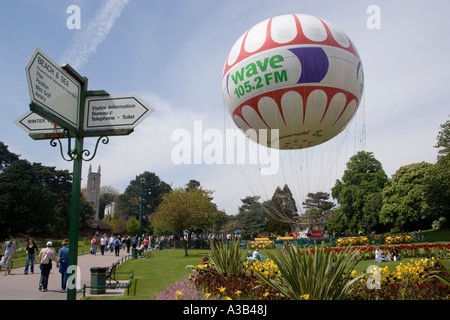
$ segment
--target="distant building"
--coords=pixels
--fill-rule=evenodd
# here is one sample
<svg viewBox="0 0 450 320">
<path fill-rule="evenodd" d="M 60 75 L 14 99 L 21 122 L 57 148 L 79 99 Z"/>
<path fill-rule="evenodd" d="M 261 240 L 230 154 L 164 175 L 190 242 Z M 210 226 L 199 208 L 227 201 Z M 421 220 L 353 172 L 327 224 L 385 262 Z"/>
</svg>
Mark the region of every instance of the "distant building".
<svg viewBox="0 0 450 320">
<path fill-rule="evenodd" d="M 99 217 L 100 191 L 101 183 L 101 169 L 100 165 L 98 168 L 98 172 L 92 172 L 92 167 L 90 164 L 89 168 L 86 195 L 88 203 L 92 206 L 95 212 L 95 214 L 93 220 L 100 220 Z"/>
<path fill-rule="evenodd" d="M 112 227 L 102 221 L 90 220 L 88 220 L 82 232 L 83 236 L 87 237 L 91 237 L 95 235 L 99 236 L 105 234 L 109 235 L 112 233 L 113 229 Z"/>
<path fill-rule="evenodd" d="M 114 215 L 115 207 L 115 202 L 113 202 L 105 206 L 104 215 L 105 218 L 108 215 L 112 217 Z"/>
</svg>

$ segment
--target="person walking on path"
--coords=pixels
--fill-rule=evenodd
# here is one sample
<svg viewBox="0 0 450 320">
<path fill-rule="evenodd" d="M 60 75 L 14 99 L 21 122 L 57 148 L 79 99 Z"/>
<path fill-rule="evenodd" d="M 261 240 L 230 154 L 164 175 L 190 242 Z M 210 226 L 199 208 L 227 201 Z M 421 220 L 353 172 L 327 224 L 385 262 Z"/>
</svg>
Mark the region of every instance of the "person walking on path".
<svg viewBox="0 0 450 320">
<path fill-rule="evenodd" d="M 118 258 L 120 251 L 120 245 L 121 245 L 120 241 L 120 237 L 118 236 L 115 240 L 114 244 L 115 246 L 115 256 L 117 256 Z"/>
<path fill-rule="evenodd" d="M 94 235 L 92 240 L 91 241 L 92 254 L 95 255 L 96 255 L 97 248 L 98 242 L 98 240 L 96 236 Z"/>
<path fill-rule="evenodd" d="M 143 244 L 146 252 L 148 249 L 149 241 L 147 237 L 146 236 L 143 240 Z"/>
<path fill-rule="evenodd" d="M 108 242 L 106 236 L 107 235 L 103 235 L 100 240 L 100 243 L 101 255 L 104 255 L 107 242 Z"/>
<path fill-rule="evenodd" d="M 114 249 L 114 245 L 115 239 L 113 235 L 111 235 L 109 239 L 109 247 L 110 253 L 112 253 Z"/>
<path fill-rule="evenodd" d="M 38 251 L 38 248 L 35 243 L 33 239 L 30 238 L 28 241 L 28 244 L 26 248 L 25 249 L 27 253 L 26 260 L 26 265 L 24 271 L 24 275 L 28 274 L 28 270 L 30 269 L 31 273 L 34 274 L 34 265 L 36 252 Z"/>
<path fill-rule="evenodd" d="M 3 256 L 0 265 L 5 267 L 5 271 L 4 276 L 5 276 L 11 272 L 11 267 L 12 259 L 16 257 L 16 245 L 12 236 L 10 236 L 8 242 L 7 240 L 4 244 L 3 251 Z"/>
<path fill-rule="evenodd" d="M 59 271 L 61 274 L 61 292 L 66 292 L 67 280 L 68 259 L 69 255 L 69 239 L 64 239 L 62 243 L 62 246 L 58 254 L 58 258 L 57 262 L 59 262 Z"/>
<path fill-rule="evenodd" d="M 130 253 L 131 241 L 131 239 L 129 235 L 126 240 L 126 243 L 127 253 Z"/>
<path fill-rule="evenodd" d="M 137 249 L 137 245 L 138 241 L 137 237 L 135 236 L 132 241 L 132 249 L 136 250 Z"/>
<path fill-rule="evenodd" d="M 41 275 L 40 279 L 39 290 L 41 290 L 44 292 L 48 291 L 47 290 L 48 282 L 50 271 L 52 268 L 52 259 L 56 261 L 55 252 L 51 249 L 52 245 L 51 241 L 47 242 L 47 247 L 41 250 L 38 256 L 40 263 Z M 59 263 L 57 262 L 57 267 L 59 267 Z"/>
</svg>

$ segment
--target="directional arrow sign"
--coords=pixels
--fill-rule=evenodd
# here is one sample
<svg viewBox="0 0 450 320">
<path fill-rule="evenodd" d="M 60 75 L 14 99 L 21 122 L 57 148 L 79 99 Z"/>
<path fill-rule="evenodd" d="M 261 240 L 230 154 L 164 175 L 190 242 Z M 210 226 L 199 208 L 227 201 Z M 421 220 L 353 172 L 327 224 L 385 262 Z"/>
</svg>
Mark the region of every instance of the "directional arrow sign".
<svg viewBox="0 0 450 320">
<path fill-rule="evenodd" d="M 23 129 L 29 134 L 39 132 L 52 133 L 58 131 L 62 132 L 62 129 L 55 124 L 33 112 L 30 111 L 21 116 L 13 122 Z"/>
<path fill-rule="evenodd" d="M 118 95 L 102 97 L 88 97 L 85 101 L 85 114 L 84 131 L 90 131 L 118 130 L 127 129 L 133 129 L 149 115 L 149 114 L 155 110 L 139 97 L 133 94 L 126 95 Z"/>
<path fill-rule="evenodd" d="M 81 85 L 78 81 L 37 48 L 36 48 L 26 66 L 26 72 L 30 95 L 31 100 L 30 109 L 35 112 L 53 121 L 63 127 L 74 130 L 78 130 L 79 122 Z"/>
<path fill-rule="evenodd" d="M 60 138 L 63 137 L 63 129 L 58 126 L 57 125 L 33 112 L 29 111 L 22 116 L 15 120 L 14 123 L 24 130 L 35 140 Z"/>
</svg>

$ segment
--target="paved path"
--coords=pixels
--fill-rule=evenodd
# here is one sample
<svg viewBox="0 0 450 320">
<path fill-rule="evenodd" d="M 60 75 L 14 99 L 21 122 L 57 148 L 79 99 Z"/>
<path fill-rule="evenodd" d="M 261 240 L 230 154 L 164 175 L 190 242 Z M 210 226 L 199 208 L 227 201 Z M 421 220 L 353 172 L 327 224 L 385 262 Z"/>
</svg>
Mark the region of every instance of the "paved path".
<svg viewBox="0 0 450 320">
<path fill-rule="evenodd" d="M 53 262 L 52 269 L 49 276 L 48 291 L 44 292 L 38 290 L 40 275 L 40 271 L 39 264 L 35 264 L 34 275 L 29 272 L 27 276 L 23 273 L 24 267 L 12 269 L 9 275 L 4 276 L 4 266 L 0 274 L 0 300 L 67 300 L 67 293 L 61 293 L 61 276 L 55 262 Z M 126 251 L 121 251 L 120 257 L 116 257 L 114 253 L 107 252 L 103 256 L 98 252 L 96 256 L 89 254 L 78 256 L 78 265 L 80 268 L 80 273 L 81 287 L 84 283 L 89 287 L 91 274 L 90 267 L 107 267 L 127 256 Z M 106 292 L 107 295 L 122 295 L 124 290 L 113 289 Z M 77 294 L 77 300 L 81 298 L 82 294 Z M 89 295 L 90 290 L 86 288 L 86 295 Z"/>
</svg>

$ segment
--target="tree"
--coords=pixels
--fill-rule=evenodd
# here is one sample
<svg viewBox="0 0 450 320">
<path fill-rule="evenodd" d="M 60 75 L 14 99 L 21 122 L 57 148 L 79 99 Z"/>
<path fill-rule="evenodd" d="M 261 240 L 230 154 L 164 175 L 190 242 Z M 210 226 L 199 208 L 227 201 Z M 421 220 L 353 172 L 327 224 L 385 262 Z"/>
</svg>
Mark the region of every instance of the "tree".
<svg viewBox="0 0 450 320">
<path fill-rule="evenodd" d="M 190 179 L 188 183 L 187 183 L 185 188 L 188 190 L 195 188 L 200 188 L 201 186 L 200 182 L 196 180 L 191 179 L 191 181 Z"/>
<path fill-rule="evenodd" d="M 148 227 L 146 216 L 151 215 L 161 202 L 164 194 L 171 190 L 170 186 L 159 178 L 155 173 L 147 171 L 137 176 L 130 183 L 123 194 L 119 196 L 116 209 L 118 213 L 118 217 L 122 217 L 125 221 L 131 217 L 140 218 L 140 200 L 142 192 L 142 188 L 141 179 L 145 179 L 143 190 L 143 212 L 142 223 L 144 229 Z"/>
<path fill-rule="evenodd" d="M 80 204 L 79 225 L 79 229 L 81 229 L 85 226 L 87 225 L 87 221 L 94 218 L 95 212 L 95 211 L 90 203 L 89 203 L 84 195 L 81 195 L 80 200 Z"/>
<path fill-rule="evenodd" d="M 268 215 L 268 211 L 266 206 L 259 202 L 260 196 L 248 196 L 241 200 L 243 204 L 239 208 L 239 212 L 236 217 L 238 223 L 238 227 L 241 232 L 242 238 L 253 238 L 266 231 L 266 226 Z"/>
<path fill-rule="evenodd" d="M 225 225 L 229 222 L 229 220 L 233 218 L 233 217 L 228 216 L 223 210 L 218 210 L 212 213 L 212 220 L 211 233 L 219 233 L 223 230 Z M 232 230 L 233 231 L 237 229 Z"/>
<path fill-rule="evenodd" d="M 52 195 L 54 204 L 53 217 L 49 226 L 49 230 L 52 235 L 60 237 L 66 236 L 69 234 L 70 224 L 71 201 L 72 183 L 72 174 L 67 170 L 58 170 L 54 167 L 43 166 L 39 163 L 33 163 L 33 169 L 40 181 L 43 187 L 48 188 Z"/>
<path fill-rule="evenodd" d="M 433 165 L 425 162 L 422 162 L 403 166 L 397 170 L 393 177 L 392 184 L 383 190 L 383 205 L 380 214 L 380 221 L 385 224 L 392 226 L 392 231 L 407 231 L 428 228 L 431 226 L 431 220 L 426 209 L 425 202 L 425 195 L 424 178 Z"/>
<path fill-rule="evenodd" d="M 163 195 L 161 203 L 152 216 L 152 222 L 155 227 L 156 233 L 163 234 L 178 234 L 182 239 L 185 231 L 188 233 L 188 242 L 190 240 L 192 233 L 199 229 L 209 227 L 212 222 L 212 215 L 217 209 L 215 204 L 211 202 L 210 197 L 213 191 L 205 190 L 198 188 L 194 188 L 187 190 L 184 188 L 177 188 Z M 187 245 L 189 244 L 184 240 L 185 256 L 188 256 Z"/>
<path fill-rule="evenodd" d="M 49 227 L 52 222 L 54 207 L 54 202 L 52 194 L 48 188 L 42 184 L 32 165 L 27 160 L 17 160 L 10 164 L 4 172 L 0 176 L 0 234 L 12 234 L 23 233 L 31 235 L 49 235 L 51 232 Z"/>
<path fill-rule="evenodd" d="M 304 215 L 323 215 L 326 211 L 330 210 L 335 206 L 333 202 L 329 201 L 330 195 L 329 193 L 321 192 L 317 192 L 315 193 L 308 193 L 305 200 L 302 204 L 305 210 Z"/>
<path fill-rule="evenodd" d="M 121 218 L 119 218 L 116 222 L 113 229 L 113 233 L 118 235 L 126 233 L 128 230 L 128 222 L 127 222 Z M 139 228 L 138 231 L 137 233 L 139 233 Z M 134 218 L 129 218 L 132 219 Z M 138 225 L 139 227 L 139 222 Z"/>
<path fill-rule="evenodd" d="M 425 202 L 431 218 L 433 221 L 443 217 L 448 225 L 450 221 L 450 121 L 448 120 L 445 124 L 441 125 L 442 130 L 439 133 L 435 147 L 439 148 L 437 161 L 427 173 L 424 178 L 425 198 Z"/>
<path fill-rule="evenodd" d="M 0 174 L 4 172 L 6 168 L 10 165 L 15 161 L 19 160 L 20 155 L 14 154 L 16 153 L 12 153 L 8 150 L 8 146 L 6 145 L 1 141 L 0 142 Z"/>
<path fill-rule="evenodd" d="M 364 208 L 363 227 L 367 232 L 374 232 L 381 233 L 387 230 L 381 222 L 380 224 L 379 216 L 383 203 L 382 191 L 381 192 L 373 193 L 368 196 L 366 204 Z"/>
<path fill-rule="evenodd" d="M 140 230 L 140 223 L 136 218 L 132 217 L 127 221 L 126 226 L 126 230 L 131 234 L 139 234 Z"/>
<path fill-rule="evenodd" d="M 267 231 L 282 235 L 291 231 L 291 224 L 294 216 L 298 216 L 296 205 L 292 193 L 286 183 L 283 188 L 277 187 L 270 201 L 267 202 L 269 213 L 266 227 Z"/>
<path fill-rule="evenodd" d="M 335 185 L 332 189 L 332 196 L 341 206 L 336 210 L 331 224 L 331 228 L 340 231 L 346 230 L 356 233 L 361 230 L 363 230 L 364 208 L 368 201 L 368 197 L 372 194 L 382 191 L 389 182 L 380 162 L 375 158 L 372 152 L 359 151 L 356 155 L 352 156 L 347 164 L 347 167 L 341 180 L 337 180 Z"/>
<path fill-rule="evenodd" d="M 437 139 L 437 143 L 434 147 L 439 149 L 438 154 L 438 161 L 443 158 L 448 158 L 450 155 L 450 120 L 448 120 L 443 124 L 441 126 L 441 130 L 438 135 Z"/>
</svg>

